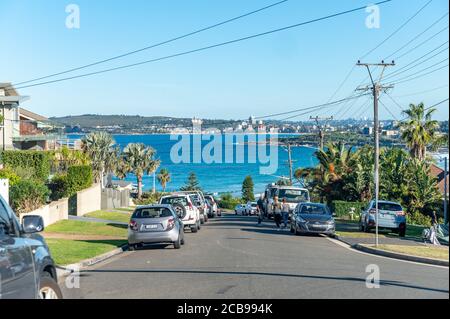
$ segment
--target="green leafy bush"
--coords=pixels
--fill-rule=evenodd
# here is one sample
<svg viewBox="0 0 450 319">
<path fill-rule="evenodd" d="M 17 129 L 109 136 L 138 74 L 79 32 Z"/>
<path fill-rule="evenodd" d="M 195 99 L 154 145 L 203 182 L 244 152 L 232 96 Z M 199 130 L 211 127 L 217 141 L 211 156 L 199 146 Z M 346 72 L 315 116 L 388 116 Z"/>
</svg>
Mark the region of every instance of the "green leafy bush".
<svg viewBox="0 0 450 319">
<path fill-rule="evenodd" d="M 227 193 L 227 194 L 222 195 L 218 203 L 220 208 L 225 209 L 234 210 L 236 205 L 243 203 L 241 202 L 243 201 L 239 198 L 235 198 L 230 194 Z"/>
<path fill-rule="evenodd" d="M 46 181 L 50 173 L 51 163 L 51 152 L 37 151 L 3 151 L 1 154 L 1 160 L 6 167 L 14 170 L 17 168 L 22 168 L 31 169 L 33 174 L 32 178 L 41 181 Z"/>
<path fill-rule="evenodd" d="M 361 209 L 366 207 L 367 205 L 366 203 L 362 202 L 355 202 L 337 201 L 333 201 L 330 208 L 331 208 L 332 212 L 336 214 L 337 217 L 342 218 L 348 217 L 352 211 L 353 210 L 358 217 L 361 213 Z"/>
<path fill-rule="evenodd" d="M 93 182 L 93 174 L 91 166 L 72 166 L 68 168 L 67 174 L 58 175 L 54 176 L 49 184 L 49 187 L 51 191 L 51 200 L 58 200 L 62 198 L 74 196 L 78 192 L 91 186 Z"/>
<path fill-rule="evenodd" d="M 0 179 L 8 179 L 9 181 L 9 186 L 12 186 L 18 183 L 21 179 L 14 171 L 9 168 L 5 168 L 0 170 Z"/>
<path fill-rule="evenodd" d="M 418 211 L 414 211 L 414 212 L 409 213 L 408 212 L 406 216 L 408 224 L 422 226 L 431 227 L 432 225 L 432 218 L 429 216 Z M 444 221 L 443 218 L 438 217 L 438 218 L 437 222 L 441 224 L 445 222 Z"/>
<path fill-rule="evenodd" d="M 15 210 L 16 214 L 27 213 L 37 209 L 43 206 L 47 201 L 49 193 L 49 189 L 42 183 L 34 181 L 28 180 L 21 180 L 10 188 L 10 202 L 13 209 Z"/>
<path fill-rule="evenodd" d="M 161 198 L 164 194 L 165 193 L 158 193 L 144 192 L 142 195 L 141 199 L 134 199 L 134 203 L 137 205 L 149 205 L 158 203 Z"/>
</svg>

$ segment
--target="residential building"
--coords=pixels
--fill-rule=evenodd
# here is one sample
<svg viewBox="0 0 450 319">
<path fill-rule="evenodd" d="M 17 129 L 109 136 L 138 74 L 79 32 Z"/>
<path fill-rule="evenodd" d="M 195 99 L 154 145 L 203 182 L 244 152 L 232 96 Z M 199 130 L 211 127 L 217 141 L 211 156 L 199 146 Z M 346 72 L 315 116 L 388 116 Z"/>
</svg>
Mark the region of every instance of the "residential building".
<svg viewBox="0 0 450 319">
<path fill-rule="evenodd" d="M 445 190 L 445 174 L 444 169 L 441 168 L 434 164 L 432 164 L 430 174 L 437 179 L 438 184 L 438 188 L 444 198 Z M 447 178 L 447 197 L 449 193 L 449 175 L 448 171 L 446 172 Z"/>
</svg>

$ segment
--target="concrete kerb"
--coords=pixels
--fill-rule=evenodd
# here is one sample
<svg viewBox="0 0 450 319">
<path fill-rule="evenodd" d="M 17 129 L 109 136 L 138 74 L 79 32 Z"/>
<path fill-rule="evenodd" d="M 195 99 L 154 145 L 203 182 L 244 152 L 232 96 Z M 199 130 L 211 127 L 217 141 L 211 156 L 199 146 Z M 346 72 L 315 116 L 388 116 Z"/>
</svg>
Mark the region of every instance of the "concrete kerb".
<svg viewBox="0 0 450 319">
<path fill-rule="evenodd" d="M 57 275 L 59 280 L 66 277 L 70 275 L 74 270 L 79 271 L 86 269 L 88 267 L 92 266 L 122 253 L 128 250 L 128 244 L 125 245 L 106 253 L 96 256 L 92 258 L 81 261 L 81 262 L 64 266 L 57 266 Z"/>
<path fill-rule="evenodd" d="M 449 261 L 445 260 L 435 259 L 410 255 L 403 254 L 399 253 L 391 252 L 370 247 L 363 245 L 357 244 L 352 246 L 352 248 L 365 252 L 386 257 L 415 262 L 434 265 L 449 267 Z"/>
</svg>

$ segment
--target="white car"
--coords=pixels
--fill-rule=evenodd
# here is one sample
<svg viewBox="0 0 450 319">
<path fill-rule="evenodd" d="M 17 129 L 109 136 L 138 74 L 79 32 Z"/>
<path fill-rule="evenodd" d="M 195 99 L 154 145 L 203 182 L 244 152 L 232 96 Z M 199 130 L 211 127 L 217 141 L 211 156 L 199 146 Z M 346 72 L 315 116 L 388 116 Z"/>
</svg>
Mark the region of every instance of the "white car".
<svg viewBox="0 0 450 319">
<path fill-rule="evenodd" d="M 258 206 L 256 202 L 248 202 L 246 205 L 246 215 L 256 215 L 258 211 Z"/>
<path fill-rule="evenodd" d="M 246 213 L 246 205 L 240 204 L 235 207 L 235 214 L 238 215 L 243 215 L 243 217 Z"/>
<path fill-rule="evenodd" d="M 183 216 L 182 221 L 185 228 L 190 228 L 193 233 L 195 233 L 199 231 L 201 227 L 200 213 L 198 208 L 193 204 L 189 195 L 181 194 L 175 194 L 171 195 L 165 196 L 160 199 L 159 204 L 166 205 L 171 205 L 178 216 Z"/>
<path fill-rule="evenodd" d="M 208 203 L 210 207 L 209 217 L 211 217 L 213 218 L 218 216 L 219 215 L 219 211 L 218 206 L 213 196 L 209 195 L 205 195 L 205 198 Z"/>
</svg>

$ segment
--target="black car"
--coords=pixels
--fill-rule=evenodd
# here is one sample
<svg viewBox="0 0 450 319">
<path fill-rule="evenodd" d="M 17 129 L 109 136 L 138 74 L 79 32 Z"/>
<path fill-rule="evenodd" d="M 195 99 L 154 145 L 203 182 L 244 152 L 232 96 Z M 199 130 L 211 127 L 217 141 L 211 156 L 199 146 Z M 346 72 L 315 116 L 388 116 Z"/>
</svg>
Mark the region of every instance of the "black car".
<svg viewBox="0 0 450 319">
<path fill-rule="evenodd" d="M 48 248 L 42 236 L 36 233 L 44 230 L 44 225 L 42 217 L 38 216 L 24 216 L 22 226 L 19 222 L 13 211 L 0 195 L 0 299 L 62 299 L 62 294 L 57 282 L 57 275 L 55 265 Z"/>
<path fill-rule="evenodd" d="M 291 223 L 291 232 L 297 234 L 310 234 L 314 233 L 319 234 L 324 234 L 332 236 L 336 235 L 335 234 L 335 221 L 332 214 L 326 205 L 318 203 L 300 203 L 296 208 L 293 215 L 293 219 Z"/>
</svg>

